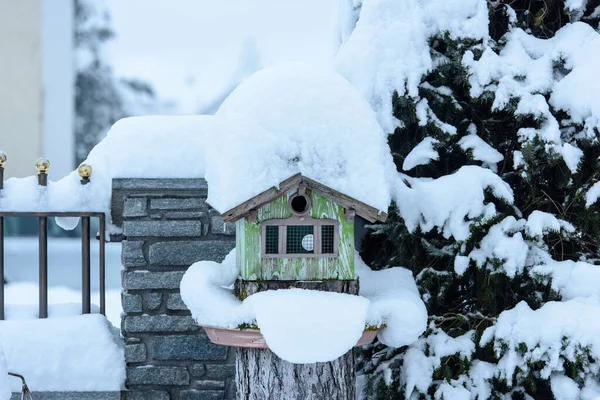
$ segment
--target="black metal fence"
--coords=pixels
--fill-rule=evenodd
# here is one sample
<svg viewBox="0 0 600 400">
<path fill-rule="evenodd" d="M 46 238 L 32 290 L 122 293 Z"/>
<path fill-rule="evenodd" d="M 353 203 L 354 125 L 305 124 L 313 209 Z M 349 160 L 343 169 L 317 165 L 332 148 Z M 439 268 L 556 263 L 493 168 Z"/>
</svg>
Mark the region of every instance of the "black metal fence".
<svg viewBox="0 0 600 400">
<path fill-rule="evenodd" d="M 91 218 L 98 218 L 99 222 L 99 299 L 100 313 L 105 315 L 105 265 L 106 255 L 105 251 L 106 237 L 106 231 L 105 214 L 101 212 L 34 212 L 0 211 L 0 320 L 5 320 L 5 311 L 4 274 L 5 260 L 4 254 L 5 246 L 4 223 L 5 217 L 36 217 L 39 221 L 38 239 L 39 240 L 39 318 L 48 318 L 48 217 L 77 217 L 81 219 L 81 240 L 82 310 L 83 314 L 91 313 L 91 251 L 90 222 Z M 39 159 L 36 164 L 38 172 L 38 185 L 47 186 L 47 172 L 50 163 L 44 159 Z M 91 174 L 91 167 L 83 164 L 79 169 L 82 185 L 88 184 Z M 3 187 L 3 166 L 6 159 L 4 153 L 0 152 L 0 194 Z"/>
</svg>

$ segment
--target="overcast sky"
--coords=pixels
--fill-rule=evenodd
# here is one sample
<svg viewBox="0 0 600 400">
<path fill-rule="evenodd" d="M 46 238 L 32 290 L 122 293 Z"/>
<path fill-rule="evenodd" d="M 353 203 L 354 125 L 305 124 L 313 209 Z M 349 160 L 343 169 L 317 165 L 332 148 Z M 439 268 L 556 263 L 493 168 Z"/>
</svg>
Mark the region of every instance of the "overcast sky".
<svg viewBox="0 0 600 400">
<path fill-rule="evenodd" d="M 177 101 L 180 113 L 193 113 L 215 96 L 228 84 L 239 69 L 241 49 L 244 43 L 255 41 L 261 64 L 265 66 L 288 61 L 302 61 L 326 64 L 331 64 L 335 45 L 335 30 L 338 0 L 126 0 L 106 0 L 117 36 L 109 46 L 109 54 L 117 76 L 142 78 L 152 82 L 161 97 Z"/>
</svg>

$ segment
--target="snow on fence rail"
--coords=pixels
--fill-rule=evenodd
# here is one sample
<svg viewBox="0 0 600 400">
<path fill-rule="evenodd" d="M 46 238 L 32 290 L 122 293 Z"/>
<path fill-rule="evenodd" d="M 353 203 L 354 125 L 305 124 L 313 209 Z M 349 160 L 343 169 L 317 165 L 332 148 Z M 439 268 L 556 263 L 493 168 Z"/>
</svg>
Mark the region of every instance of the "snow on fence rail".
<svg viewBox="0 0 600 400">
<path fill-rule="evenodd" d="M 81 219 L 82 257 L 82 314 L 91 314 L 91 286 L 90 239 L 90 226 L 91 218 L 98 218 L 99 224 L 99 275 L 100 313 L 105 316 L 105 264 L 106 257 L 105 248 L 106 222 L 104 212 L 64 211 L 60 212 L 28 211 L 20 211 L 0 210 L 0 320 L 5 320 L 4 271 L 4 217 L 37 217 L 39 221 L 39 229 L 38 233 L 39 245 L 39 318 L 48 318 L 48 217 L 53 217 L 75 219 L 78 224 Z M 36 161 L 37 180 L 41 190 L 45 190 L 48 182 L 47 175 L 50 164 L 48 160 L 41 158 Z M 82 185 L 89 184 L 92 170 L 90 166 L 83 164 L 78 169 Z M 4 165 L 7 159 L 6 155 L 0 151 L 0 197 L 1 199 L 4 183 Z"/>
</svg>

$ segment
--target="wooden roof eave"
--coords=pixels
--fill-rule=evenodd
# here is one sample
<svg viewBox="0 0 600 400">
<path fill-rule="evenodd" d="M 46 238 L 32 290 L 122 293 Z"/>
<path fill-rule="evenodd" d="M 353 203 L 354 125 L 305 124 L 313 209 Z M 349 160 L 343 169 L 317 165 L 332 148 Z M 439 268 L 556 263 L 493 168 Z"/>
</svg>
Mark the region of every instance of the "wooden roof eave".
<svg viewBox="0 0 600 400">
<path fill-rule="evenodd" d="M 309 188 L 316 191 L 332 201 L 348 209 L 355 211 L 357 215 L 372 223 L 377 221 L 384 222 L 387 218 L 387 213 L 381 211 L 362 202 L 337 191 L 309 178 L 305 177 L 298 173 L 281 182 L 278 187 L 272 187 L 243 203 L 221 214 L 224 221 L 229 222 L 234 222 L 276 199 L 284 195 L 293 188 L 299 186 L 303 183 Z"/>
</svg>

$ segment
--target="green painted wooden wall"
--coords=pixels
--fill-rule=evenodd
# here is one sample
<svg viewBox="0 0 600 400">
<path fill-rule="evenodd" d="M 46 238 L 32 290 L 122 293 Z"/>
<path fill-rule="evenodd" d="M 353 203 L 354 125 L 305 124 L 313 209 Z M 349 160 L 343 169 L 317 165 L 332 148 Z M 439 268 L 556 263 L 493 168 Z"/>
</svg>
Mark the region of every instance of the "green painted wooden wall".
<svg viewBox="0 0 600 400">
<path fill-rule="evenodd" d="M 344 208 L 313 191 L 307 189 L 306 193 L 311 199 L 312 205 L 311 216 L 316 219 L 333 219 L 339 222 L 339 235 L 338 258 L 261 258 L 261 222 L 272 219 L 285 219 L 292 215 L 288 207 L 288 199 L 297 192 L 294 190 L 264 206 L 258 210 L 256 223 L 249 223 L 246 218 L 238 220 L 236 224 L 236 241 L 237 261 L 243 280 L 312 280 L 335 279 L 355 279 L 354 268 L 354 222 L 346 219 L 344 212 Z"/>
</svg>

